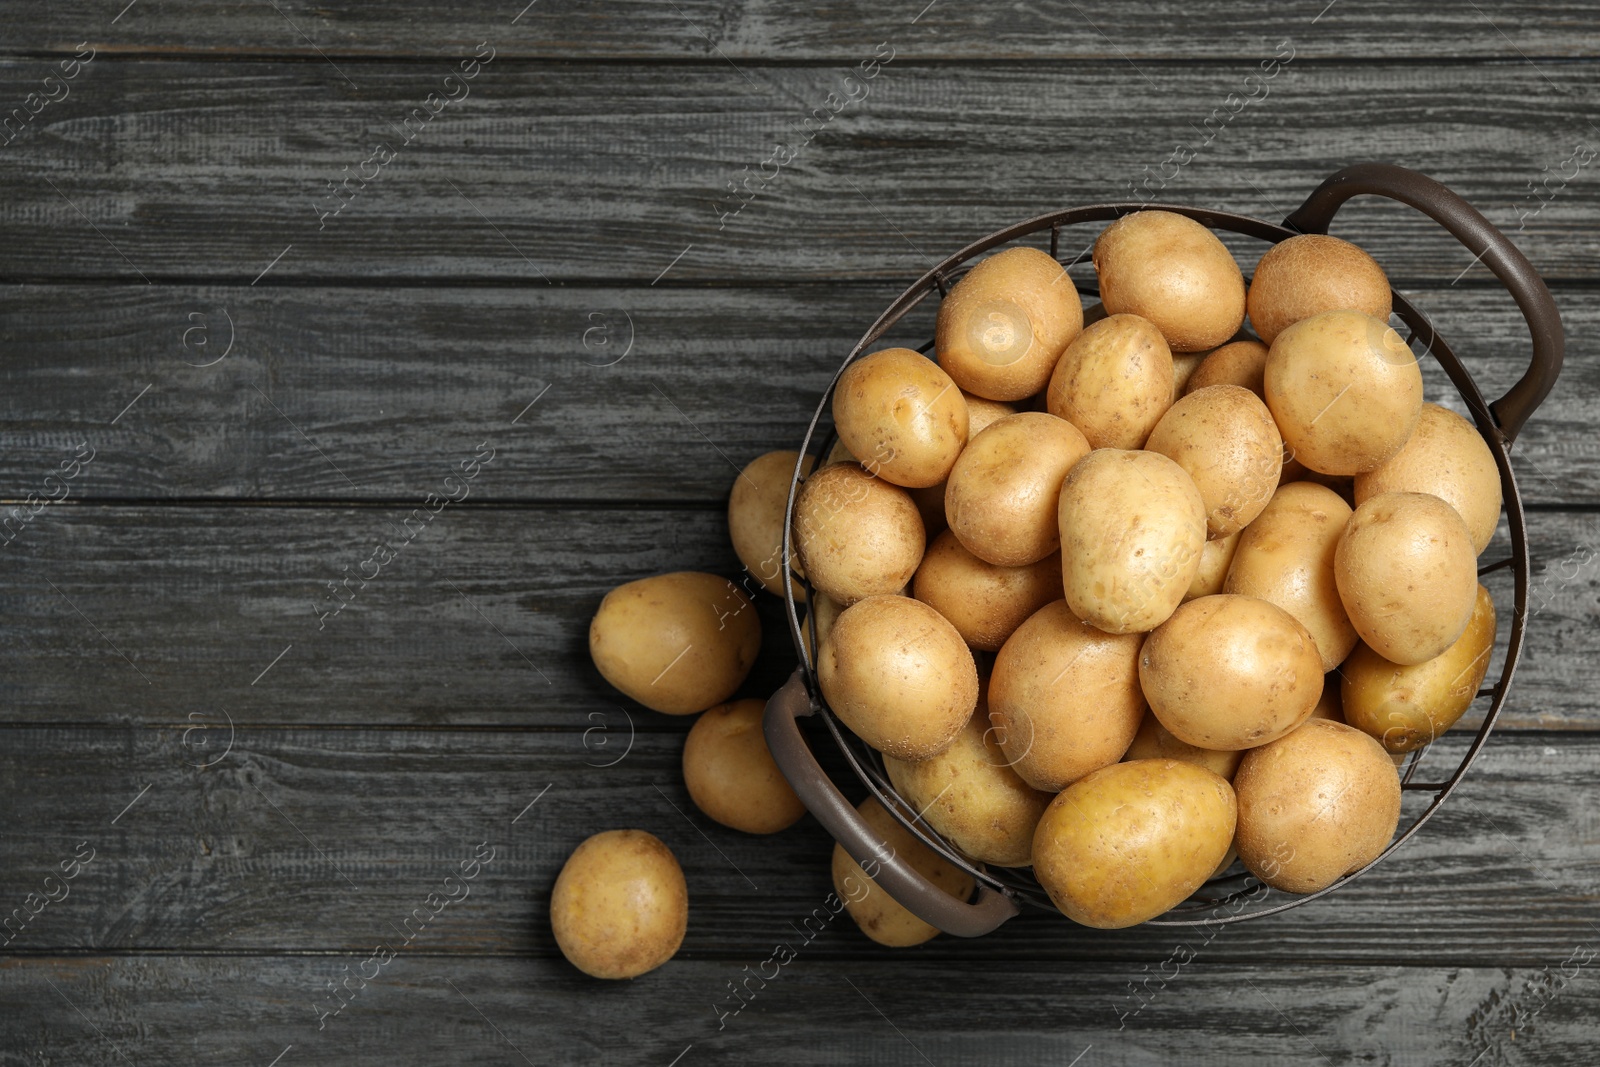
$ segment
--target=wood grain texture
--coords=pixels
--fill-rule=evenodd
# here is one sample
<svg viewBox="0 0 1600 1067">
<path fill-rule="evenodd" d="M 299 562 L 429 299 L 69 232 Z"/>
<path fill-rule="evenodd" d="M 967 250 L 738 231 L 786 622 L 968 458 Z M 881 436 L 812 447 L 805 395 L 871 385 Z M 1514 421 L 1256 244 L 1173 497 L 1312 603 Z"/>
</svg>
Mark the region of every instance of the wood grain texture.
<svg viewBox="0 0 1600 1067">
<path fill-rule="evenodd" d="M 1596 137 L 1582 106 L 1595 64 L 1289 64 L 1258 89 L 1244 87 L 1257 62 L 1017 67 L 888 65 L 814 135 L 801 132 L 805 115 L 846 89 L 844 70 L 784 66 L 495 64 L 482 69 L 464 101 L 448 105 L 387 164 L 372 163 L 376 144 L 402 141 L 401 122 L 443 86 L 444 66 L 372 62 L 353 86 L 326 64 L 294 61 L 237 65 L 106 60 L 84 68 L 70 97 L 48 106 L 0 156 L 11 192 L 1 212 L 0 280 L 291 282 L 367 279 L 478 279 L 535 286 L 577 279 L 678 283 L 716 279 L 908 278 L 990 229 L 1059 207 L 1129 198 L 1149 180 L 1152 198 L 1280 217 L 1341 164 L 1387 158 L 1435 175 L 1511 230 L 1546 278 L 1591 281 L 1600 191 L 1571 158 L 1575 145 Z M 1398 280 L 1445 283 L 1485 269 L 1429 221 L 1399 205 L 1359 204 L 1334 229 L 1368 248 Z M 0 62 L 0 99 L 24 100 L 47 72 L 39 60 Z M 750 202 L 735 214 L 728 183 L 749 180 Z M 796 152 L 786 164 L 763 166 L 780 140 Z M 1193 154 L 1186 166 L 1162 166 L 1180 142 Z M 341 214 L 329 185 L 352 177 Z"/>
</svg>

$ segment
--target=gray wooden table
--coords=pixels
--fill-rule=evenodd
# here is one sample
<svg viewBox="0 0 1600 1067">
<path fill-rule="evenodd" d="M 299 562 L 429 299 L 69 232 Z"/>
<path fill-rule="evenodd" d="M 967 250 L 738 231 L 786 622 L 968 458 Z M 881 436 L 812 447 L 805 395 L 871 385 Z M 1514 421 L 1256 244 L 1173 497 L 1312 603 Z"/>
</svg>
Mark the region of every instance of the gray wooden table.
<svg viewBox="0 0 1600 1067">
<path fill-rule="evenodd" d="M 1597 8 L 1584 4 L 1132 3 L 943 0 L 802 9 L 770 0 L 339 4 L 57 0 L 8 8 L 0 37 L 0 496 L 21 509 L 0 534 L 0 1064 L 745 1064 L 1595 1063 L 1600 999 L 1600 618 L 1593 547 L 1600 536 L 1597 101 Z M 584 626 L 605 589 L 671 568 L 736 572 L 721 510 L 737 464 L 795 441 L 837 361 L 886 301 L 935 260 L 994 227 L 1059 207 L 1143 194 L 1278 219 L 1336 167 L 1363 158 L 1395 161 L 1440 177 L 1505 227 L 1552 284 L 1568 327 L 1568 371 L 1514 455 L 1531 513 L 1536 617 L 1503 726 L 1454 801 L 1394 861 L 1326 901 L 1212 936 L 1146 928 L 1104 934 L 1034 913 L 981 940 L 882 951 L 842 919 L 807 943 L 741 1013 L 724 1017 L 729 986 L 764 963 L 828 894 L 828 839 L 811 819 L 777 838 L 751 839 L 708 823 L 686 799 L 677 768 L 684 725 L 621 701 L 587 661 Z M 619 825 L 650 828 L 682 858 L 692 894 L 689 934 L 677 959 L 633 983 L 587 981 L 555 951 L 545 913 L 558 865 L 585 835 Z M 1403 207 L 1357 201 L 1335 229 L 1371 250 L 1495 395 L 1519 375 L 1528 347 L 1511 301 L 1452 239 Z M 768 694 L 794 661 L 770 602 L 765 654 L 747 693 Z M 445 875 L 485 853 L 468 898 L 434 912 Z M 489 450 L 470 482 L 446 480 Z"/>
</svg>

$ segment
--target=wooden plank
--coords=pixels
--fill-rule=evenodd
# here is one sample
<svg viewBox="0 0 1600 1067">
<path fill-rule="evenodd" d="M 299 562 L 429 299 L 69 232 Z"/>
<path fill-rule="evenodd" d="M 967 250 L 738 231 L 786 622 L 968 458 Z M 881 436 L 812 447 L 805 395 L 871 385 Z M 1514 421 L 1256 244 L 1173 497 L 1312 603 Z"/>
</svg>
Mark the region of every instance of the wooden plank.
<svg viewBox="0 0 1600 1067">
<path fill-rule="evenodd" d="M 828 892 L 830 841 L 813 819 L 770 839 L 724 830 L 698 813 L 680 783 L 681 723 L 627 740 L 623 719 L 614 716 L 609 752 L 582 720 L 557 731 L 262 730 L 242 722 L 229 751 L 220 717 L 166 730 L 41 728 L 5 730 L 4 783 L 13 803 L 0 896 L 6 918 L 72 856 L 91 857 L 58 901 L 0 935 L 10 953 L 354 951 L 384 940 L 434 955 L 554 956 L 548 921 L 548 890 L 567 855 L 586 836 L 607 828 L 643 827 L 667 841 L 683 863 L 692 899 L 686 958 L 747 959 L 792 930 Z M 1592 775 L 1600 744 L 1593 735 L 1513 734 L 1494 738 L 1456 794 L 1398 855 L 1337 894 L 1283 914 L 1210 931 L 1149 927 L 1103 933 L 1032 909 L 983 940 L 980 952 L 989 960 L 1152 959 L 1178 941 L 1206 938 L 1212 960 L 1283 964 L 1312 958 L 1346 962 L 1535 965 L 1595 937 L 1600 913 L 1600 788 Z M 439 918 L 404 927 L 404 917 L 474 857 L 491 857 L 452 904 L 430 903 Z M 872 956 L 868 941 L 841 919 L 839 935 L 814 951 L 838 958 Z M 940 938 L 912 958 L 966 959 L 974 950 L 958 939 Z M 1466 739 L 1451 737 L 1419 772 L 1442 774 L 1457 761 Z M 866 794 L 835 758 L 832 768 L 852 799 Z M 1401 927 L 1428 932 L 1414 941 L 1396 940 Z M 1407 794 L 1408 817 L 1429 798 Z"/>
<path fill-rule="evenodd" d="M 325 63 L 252 62 L 220 80 L 216 63 L 105 60 L 84 69 L 71 96 L 44 109 L 0 156 L 11 192 L 1 213 L 0 278 L 23 281 L 95 279 L 279 284 L 374 279 L 483 279 L 529 286 L 584 278 L 670 284 L 721 279 L 907 278 L 986 231 L 1047 210 L 1136 195 L 1280 217 L 1342 163 L 1390 158 L 1434 174 L 1513 230 L 1533 262 L 1552 280 L 1592 280 L 1600 191 L 1572 155 L 1591 131 L 1581 106 L 1595 64 L 1291 63 L 1246 106 L 1239 63 L 881 67 L 864 100 L 803 128 L 804 116 L 846 88 L 844 70 L 780 65 L 491 65 L 481 69 L 462 102 L 442 108 L 407 147 L 401 123 L 444 83 L 440 64 L 363 63 L 357 90 Z M 1360 205 L 1336 229 L 1365 245 L 1400 279 L 1444 284 L 1485 269 L 1427 219 L 1394 205 Z M 0 62 L 0 99 L 22 100 L 41 83 L 42 60 Z M 782 165 L 771 155 L 780 140 L 794 150 Z M 1165 163 L 1181 141 L 1188 164 Z M 337 197 L 328 187 L 355 175 Z"/>
</svg>

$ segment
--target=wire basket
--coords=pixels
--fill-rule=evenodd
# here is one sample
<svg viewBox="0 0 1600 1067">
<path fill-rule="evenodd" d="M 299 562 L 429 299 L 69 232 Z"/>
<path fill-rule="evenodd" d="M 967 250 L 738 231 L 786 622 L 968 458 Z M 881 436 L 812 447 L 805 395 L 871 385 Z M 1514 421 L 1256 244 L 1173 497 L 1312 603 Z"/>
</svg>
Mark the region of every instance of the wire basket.
<svg viewBox="0 0 1600 1067">
<path fill-rule="evenodd" d="M 1336 211 L 1351 197 L 1367 193 L 1387 197 L 1423 212 L 1456 237 L 1487 266 L 1514 297 L 1531 333 L 1533 351 L 1528 371 L 1501 399 L 1487 404 L 1470 374 L 1423 313 L 1398 293 L 1393 294 L 1393 312 L 1408 330 L 1407 344 L 1436 360 L 1456 389 L 1494 457 L 1500 475 L 1511 555 L 1479 565 L 1479 575 L 1509 568 L 1514 576 L 1514 604 L 1509 641 L 1495 683 L 1479 691 L 1475 703 L 1490 702 L 1481 724 L 1453 771 L 1441 781 L 1415 781 L 1425 747 L 1413 752 L 1401 772 L 1403 791 L 1433 798 L 1371 863 L 1318 891 L 1296 896 L 1268 893 L 1254 877 L 1234 869 L 1208 881 L 1193 897 L 1147 924 L 1158 926 L 1206 926 L 1266 917 L 1303 905 L 1350 883 L 1393 853 L 1423 826 L 1457 786 L 1487 740 L 1506 701 L 1524 639 L 1530 570 L 1524 511 L 1508 455 L 1516 435 L 1553 386 L 1562 366 L 1564 339 L 1559 314 L 1542 279 L 1511 241 L 1457 194 L 1420 173 L 1389 164 L 1363 163 L 1344 168 L 1325 181 L 1280 225 L 1237 214 L 1166 204 L 1110 203 L 1063 210 L 1024 221 L 977 240 L 931 269 L 894 300 L 854 347 L 822 397 L 808 427 L 788 494 L 783 549 L 786 570 L 793 559 L 790 533 L 805 455 L 813 453 L 820 468 L 834 437 L 824 426 L 839 375 L 933 292 L 942 298 L 967 267 L 989 250 L 1049 233 L 1049 253 L 1059 261 L 1064 227 L 1107 221 L 1148 208 L 1182 214 L 1212 229 L 1274 244 L 1301 233 L 1326 233 Z M 909 810 L 890 783 L 880 756 L 841 724 L 822 699 L 792 590 L 785 594 L 787 615 L 801 667 L 767 705 L 764 730 L 773 755 L 805 804 L 857 862 L 876 861 L 875 881 L 914 914 L 947 933 L 974 937 L 991 931 L 1029 905 L 1056 910 L 1028 868 L 991 868 L 966 858 Z M 976 881 L 976 898 L 958 901 L 926 881 L 901 857 L 883 853 L 881 842 L 823 770 L 799 729 L 799 718 L 818 716 L 854 774 L 914 835 Z M 1080 293 L 1098 299 L 1097 286 L 1074 279 Z M 1069 269 L 1088 261 L 1088 247 L 1063 264 Z M 934 348 L 931 340 L 918 349 L 927 355 Z"/>
</svg>

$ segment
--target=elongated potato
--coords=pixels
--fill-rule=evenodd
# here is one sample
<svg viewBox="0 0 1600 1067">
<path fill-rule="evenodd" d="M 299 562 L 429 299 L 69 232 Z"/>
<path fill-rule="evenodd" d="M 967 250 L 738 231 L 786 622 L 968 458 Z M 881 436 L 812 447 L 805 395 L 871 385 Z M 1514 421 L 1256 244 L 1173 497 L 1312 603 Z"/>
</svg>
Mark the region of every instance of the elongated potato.
<svg viewBox="0 0 1600 1067">
<path fill-rule="evenodd" d="M 836 896 L 867 938 L 888 947 L 907 947 L 925 942 L 938 935 L 938 929 L 920 919 L 895 900 L 872 879 L 882 862 L 890 856 L 902 857 L 934 885 L 960 902 L 969 899 L 975 887 L 972 877 L 940 856 L 904 827 L 875 797 L 868 796 L 857 808 L 863 819 L 877 832 L 881 843 L 880 856 L 870 858 L 864 868 L 836 843 L 832 853 L 832 879 Z"/>
<path fill-rule="evenodd" d="M 1240 268 L 1220 239 L 1204 225 L 1183 215 L 1157 210 L 1145 210 L 1126 215 L 1109 225 L 1096 240 L 1092 255 L 1104 307 L 1113 315 L 1127 313 L 1139 315 L 1154 323 L 1177 353 L 1212 349 L 1229 341 L 1244 322 L 1247 293 Z"/>
<path fill-rule="evenodd" d="M 950 621 L 971 648 L 996 652 L 1016 628 L 1037 610 L 1060 597 L 1061 569 L 1059 554 L 1054 553 L 1035 563 L 1019 567 L 1001 567 L 986 562 L 969 552 L 948 529 L 932 540 L 913 579 L 912 596 L 929 605 Z"/>
<path fill-rule="evenodd" d="M 1481 554 L 1493 536 L 1498 523 L 1502 500 L 1500 476 L 1494 457 L 1477 429 L 1468 420 L 1438 405 L 1424 403 L 1417 428 L 1403 448 L 1379 467 L 1355 477 L 1354 499 L 1357 506 L 1383 492 L 1417 492 L 1435 494 L 1456 509 L 1467 526 L 1477 552 Z"/>
<path fill-rule="evenodd" d="M 998 419 L 975 437 L 957 460 L 945 488 L 945 508 L 951 531 L 972 554 L 992 565 L 1014 567 L 1036 563 L 1059 548 L 1056 508 L 1063 482 L 1071 468 L 1090 450 L 1082 433 L 1070 423 L 1044 412 L 1024 412 Z"/>
<path fill-rule="evenodd" d="M 1049 413 L 1074 424 L 1094 448 L 1142 448 L 1148 435 L 1173 402 L 1172 385 L 1175 379 L 1171 353 L 1163 336 L 1154 324 L 1136 315 L 1113 315 L 1084 329 L 1061 356 L 1050 379 L 1046 396 Z"/>
<path fill-rule="evenodd" d="M 741 562 L 766 590 L 780 597 L 784 595 L 782 541 L 789 489 L 799 454 L 793 451 L 774 451 L 759 456 L 746 465 L 733 485 L 728 502 L 728 520 L 730 539 Z M 802 570 L 789 577 L 795 600 L 803 603 L 807 597 Z M 813 464 L 812 457 L 806 456 L 802 468 L 802 476 L 809 473 Z"/>
<path fill-rule="evenodd" d="M 1074 284 L 1062 266 L 1047 254 L 1034 248 L 1012 247 L 979 262 L 955 284 L 938 307 L 935 348 L 939 364 L 964 391 L 1000 402 L 1027 398 L 1043 389 L 1062 351 L 1082 328 L 1084 309 Z"/>
<path fill-rule="evenodd" d="M 833 392 L 832 411 L 841 442 L 856 456 L 876 457 L 869 468 L 872 474 L 906 488 L 926 488 L 943 482 L 968 439 L 969 417 L 965 400 L 953 381 L 936 363 L 910 348 L 888 348 L 863 356 L 845 368 Z"/>
<path fill-rule="evenodd" d="M 916 506 L 903 489 L 876 478 L 854 465 L 840 463 L 824 467 L 807 478 L 797 497 L 794 511 L 793 542 L 807 575 L 816 588 L 846 606 L 869 596 L 898 593 L 911 580 L 925 549 L 925 530 Z"/>
<path fill-rule="evenodd" d="M 1282 468 L 1282 440 L 1270 412 L 1261 400 L 1244 387 L 1223 384 L 1197 390 L 1177 402 L 1160 418 L 1144 447 L 1171 458 L 1191 476 L 1206 506 L 1208 536 L 1213 539 L 1239 532 L 1259 515 L 1275 493 Z"/>
</svg>

